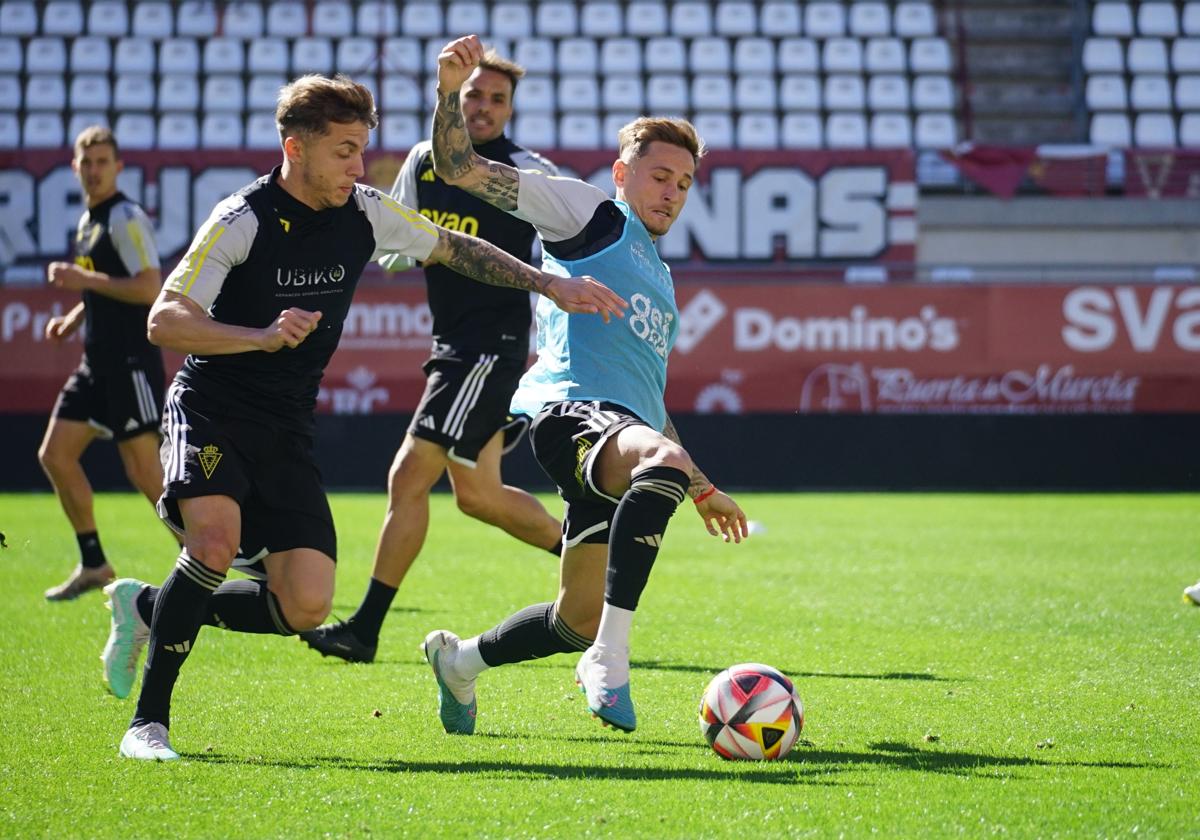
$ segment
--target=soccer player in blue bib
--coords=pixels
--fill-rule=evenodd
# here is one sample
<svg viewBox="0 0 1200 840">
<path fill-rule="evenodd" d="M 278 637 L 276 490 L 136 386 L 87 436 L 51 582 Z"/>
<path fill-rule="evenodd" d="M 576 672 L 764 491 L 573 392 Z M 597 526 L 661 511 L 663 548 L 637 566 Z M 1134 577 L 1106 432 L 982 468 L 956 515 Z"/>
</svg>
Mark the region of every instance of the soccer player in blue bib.
<svg viewBox="0 0 1200 840">
<path fill-rule="evenodd" d="M 465 640 L 444 629 L 429 633 L 423 647 L 438 682 L 440 719 L 447 732 L 471 734 L 476 720 L 475 680 L 486 668 L 573 651 L 584 651 L 575 671 L 591 712 L 606 724 L 630 732 L 637 726 L 630 691 L 629 637 L 633 616 L 672 514 L 688 495 L 711 533 L 737 543 L 748 535 L 745 516 L 734 500 L 714 487 L 683 448 L 664 408 L 667 359 L 677 335 L 679 318 L 670 271 L 658 256 L 654 240 L 667 232 L 684 205 L 703 147 L 690 123 L 677 119 L 639 118 L 619 133 L 619 159 L 612 165 L 617 200 L 584 181 L 517 169 L 482 157 L 472 148 L 463 120 L 458 90 L 484 55 L 475 35 L 450 42 L 438 58 L 438 103 L 433 130 L 433 152 L 437 176 L 534 225 L 542 241 L 545 271 L 562 276 L 591 273 L 630 303 L 624 319 L 610 324 L 566 314 L 539 301 L 537 361 L 521 380 L 511 409 L 532 416 L 531 441 L 537 460 L 556 483 L 566 506 L 558 600 L 527 607 L 481 635 Z"/>
</svg>

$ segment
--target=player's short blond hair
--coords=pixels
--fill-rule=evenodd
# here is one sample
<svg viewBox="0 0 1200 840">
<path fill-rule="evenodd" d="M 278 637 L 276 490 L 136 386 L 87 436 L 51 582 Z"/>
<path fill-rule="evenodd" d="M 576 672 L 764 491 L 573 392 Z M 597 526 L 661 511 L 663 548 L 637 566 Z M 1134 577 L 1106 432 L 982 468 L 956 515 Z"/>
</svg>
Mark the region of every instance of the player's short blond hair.
<svg viewBox="0 0 1200 840">
<path fill-rule="evenodd" d="M 341 74 L 331 78 L 317 74 L 307 74 L 296 79 L 281 89 L 276 110 L 276 124 L 282 140 L 291 135 L 322 136 L 328 133 L 330 123 L 344 124 L 361 122 L 370 130 L 378 127 L 378 116 L 372 94 L 368 88 Z"/>
<path fill-rule="evenodd" d="M 107 145 L 112 148 L 114 158 L 119 159 L 119 147 L 114 133 L 110 128 L 99 125 L 93 125 L 85 128 L 78 134 L 74 142 L 74 157 L 80 157 L 87 148 L 100 145 Z"/>
<path fill-rule="evenodd" d="M 685 119 L 664 117 L 641 117 L 619 129 L 618 135 L 619 157 L 627 162 L 644 154 L 651 143 L 658 141 L 681 147 L 691 153 L 696 164 L 708 151 L 693 125 Z"/>
<path fill-rule="evenodd" d="M 502 56 L 493 48 L 489 48 L 485 53 L 479 64 L 479 68 L 502 74 L 509 78 L 511 85 L 511 93 L 514 94 L 519 80 L 525 76 L 527 70 L 516 62 Z"/>
</svg>

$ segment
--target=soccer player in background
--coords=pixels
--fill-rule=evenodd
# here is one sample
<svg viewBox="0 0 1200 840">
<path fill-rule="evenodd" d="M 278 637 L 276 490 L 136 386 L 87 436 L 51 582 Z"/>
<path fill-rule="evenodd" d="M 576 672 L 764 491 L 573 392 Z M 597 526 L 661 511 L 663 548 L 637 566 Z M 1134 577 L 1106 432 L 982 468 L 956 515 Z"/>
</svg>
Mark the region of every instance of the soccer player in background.
<svg viewBox="0 0 1200 840">
<path fill-rule="evenodd" d="M 528 360 L 531 311 L 528 293 L 517 288 L 483 287 L 444 265 L 426 261 L 424 268 L 433 323 L 433 351 L 425 366 L 427 387 L 390 469 L 388 506 L 367 591 L 357 611 L 348 620 L 299 634 L 313 649 L 354 662 L 371 662 L 375 658 L 380 631 L 398 587 L 420 551 L 428 528 L 430 490 L 447 469 L 459 509 L 557 557 L 561 549 L 561 525 L 531 494 L 503 483 L 500 458 L 518 444 L 529 422 L 525 416 L 509 417 L 509 405 Z M 429 140 L 410 149 L 392 191 L 393 197 L 441 224 L 483 238 L 524 262 L 531 262 L 535 230 L 531 225 L 435 177 Z M 513 95 L 524 68 L 489 51 L 462 86 L 461 99 L 467 130 L 476 153 L 519 169 L 539 169 L 555 175 L 558 171 L 545 159 L 512 142 L 503 132 L 513 113 Z M 412 259 L 390 254 L 379 261 L 390 271 L 412 268 Z"/>
<path fill-rule="evenodd" d="M 48 282 L 56 288 L 81 292 L 82 300 L 65 315 L 49 319 L 44 334 L 52 342 L 62 342 L 84 327 L 83 356 L 57 398 L 37 456 L 77 537 L 81 561 L 64 582 L 45 591 L 45 597 L 52 601 L 70 600 L 113 581 L 115 575 L 101 545 L 95 520 L 92 488 L 79 460 L 95 439 L 115 440 L 125 472 L 132 485 L 154 503 L 162 490 L 162 471 L 158 456 L 159 434 L 165 379 L 161 351 L 146 339 L 146 318 L 161 286 L 160 265 L 152 228 L 143 210 L 117 189 L 117 178 L 123 167 L 115 137 L 107 127 L 90 126 L 75 139 L 72 167 L 81 185 L 86 208 L 79 221 L 74 243 L 75 263 L 55 262 L 48 265 Z"/>
<path fill-rule="evenodd" d="M 423 261 L 433 258 L 483 282 L 542 292 L 575 312 L 617 314 L 624 302 L 594 280 L 547 276 L 477 239 L 441 228 L 375 190 L 355 183 L 364 173 L 363 153 L 377 119 L 370 91 L 346 77 L 303 76 L 282 89 L 276 112 L 284 158 L 281 166 L 218 204 L 167 281 L 149 313 L 149 336 L 156 344 L 189 354 L 168 392 L 166 403 L 165 491 L 158 510 L 184 537 L 184 548 L 161 589 L 125 578 L 104 588 L 112 600 L 112 627 L 105 651 L 105 675 L 114 694 L 128 695 L 140 648 L 148 639 L 149 649 L 136 711 L 120 745 L 121 756 L 165 761 L 178 758 L 169 741 L 171 691 L 204 623 L 240 632 L 288 634 L 318 626 L 329 612 L 334 586 L 337 536 L 312 453 L 314 412 L 320 378 L 337 344 L 357 281 L 366 262 L 392 251 Z M 226 573 L 237 556 L 260 563 L 266 579 L 225 581 Z"/>
<path fill-rule="evenodd" d="M 747 536 L 745 515 L 733 500 L 713 486 L 684 450 L 664 408 L 667 358 L 678 332 L 678 314 L 670 272 L 658 255 L 654 240 L 667 232 L 684 205 L 703 148 L 692 126 L 684 120 L 641 118 L 620 130 L 618 160 L 612 165 L 618 200 L 582 181 L 519 169 L 485 158 L 472 149 L 465 127 L 459 89 L 483 56 L 476 35 L 450 42 L 438 58 L 438 102 L 433 131 L 433 155 L 438 175 L 536 227 L 541 238 L 546 270 L 568 276 L 580 270 L 592 272 L 631 303 L 626 321 L 607 330 L 538 302 L 538 360 L 521 380 L 512 409 L 535 417 L 530 434 L 535 455 L 567 503 L 558 600 L 527 607 L 480 635 L 464 641 L 446 629 L 428 633 L 423 646 L 439 685 L 439 715 L 447 732 L 469 734 L 475 729 L 475 679 L 487 668 L 571 651 L 583 651 L 575 672 L 591 712 L 607 724 L 631 732 L 637 722 L 630 693 L 629 636 L 634 614 L 672 514 L 688 495 L 711 533 L 736 542 Z"/>
</svg>

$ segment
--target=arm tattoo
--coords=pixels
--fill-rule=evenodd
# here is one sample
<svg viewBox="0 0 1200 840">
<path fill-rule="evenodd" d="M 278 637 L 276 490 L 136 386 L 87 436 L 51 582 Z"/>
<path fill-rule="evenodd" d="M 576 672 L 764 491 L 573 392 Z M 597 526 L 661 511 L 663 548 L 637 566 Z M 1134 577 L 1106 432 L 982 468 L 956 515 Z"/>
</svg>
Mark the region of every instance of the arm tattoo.
<svg viewBox="0 0 1200 840">
<path fill-rule="evenodd" d="M 689 497 L 694 499 L 713 484 L 693 461 L 692 472 L 690 478 L 690 482 L 687 492 Z M 668 416 L 663 433 L 669 440 L 682 446 L 682 442 L 678 433 L 672 422 Z"/>
<path fill-rule="evenodd" d="M 458 91 L 438 95 L 438 106 L 435 113 L 432 135 L 432 151 L 435 170 L 443 179 L 450 181 L 470 176 L 470 179 L 458 184 L 460 188 L 502 210 L 512 211 L 517 208 L 519 173 L 514 167 L 486 159 L 474 151 L 465 127 Z"/>
<path fill-rule="evenodd" d="M 459 273 L 478 281 L 492 285 L 520 289 L 545 295 L 551 281 L 550 277 L 484 241 L 467 235 L 439 228 L 439 243 L 435 250 L 441 251 L 440 261 Z"/>
</svg>

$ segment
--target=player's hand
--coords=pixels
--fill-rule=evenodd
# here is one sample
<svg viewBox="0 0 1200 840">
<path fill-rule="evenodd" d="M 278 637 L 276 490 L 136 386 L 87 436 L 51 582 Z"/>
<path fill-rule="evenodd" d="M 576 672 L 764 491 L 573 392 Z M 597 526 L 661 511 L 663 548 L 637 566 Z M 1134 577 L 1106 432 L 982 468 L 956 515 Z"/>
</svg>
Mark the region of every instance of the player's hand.
<svg viewBox="0 0 1200 840">
<path fill-rule="evenodd" d="M 608 324 L 612 316 L 624 318 L 624 310 L 629 307 L 627 302 L 606 286 L 590 276 L 576 277 L 563 277 L 555 275 L 545 275 L 551 278 L 545 289 L 544 294 L 553 301 L 557 307 L 568 313 L 585 314 L 599 314 Z"/>
<path fill-rule="evenodd" d="M 484 49 L 480 38 L 475 34 L 454 40 L 447 44 L 438 56 L 437 88 L 440 93 L 457 92 L 482 60 Z"/>
<path fill-rule="evenodd" d="M 45 330 L 45 338 L 50 341 L 58 343 L 66 339 L 75 331 L 76 325 L 72 324 L 67 316 L 54 316 L 46 323 Z"/>
<path fill-rule="evenodd" d="M 305 340 L 316 328 L 322 316 L 321 312 L 311 312 L 297 308 L 291 308 L 281 312 L 275 321 L 263 331 L 262 349 L 267 352 L 275 352 L 285 346 L 295 348 Z"/>
<path fill-rule="evenodd" d="M 80 291 L 86 288 L 85 283 L 85 276 L 79 268 L 70 262 L 55 261 L 49 265 L 47 271 L 48 282 L 54 287 L 68 291 Z"/>
<path fill-rule="evenodd" d="M 710 535 L 719 536 L 726 542 L 740 543 L 742 539 L 750 537 L 745 514 L 731 497 L 719 490 L 695 505 Z"/>
</svg>

